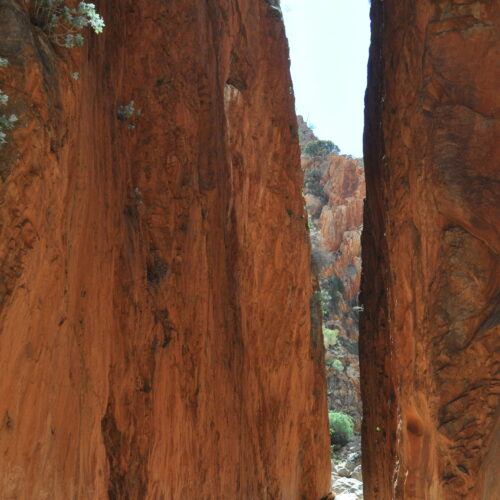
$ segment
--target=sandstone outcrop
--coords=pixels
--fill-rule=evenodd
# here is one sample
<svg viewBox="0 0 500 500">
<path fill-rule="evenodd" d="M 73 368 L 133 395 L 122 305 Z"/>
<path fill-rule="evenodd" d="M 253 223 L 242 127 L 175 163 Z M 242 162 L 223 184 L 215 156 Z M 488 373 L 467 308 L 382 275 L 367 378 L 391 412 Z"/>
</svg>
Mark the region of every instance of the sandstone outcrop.
<svg viewBox="0 0 500 500">
<path fill-rule="evenodd" d="M 0 364 L 3 370 L 0 379 L 0 490 L 4 499 L 249 499 L 319 499 L 329 491 L 329 448 L 322 335 L 314 308 L 309 249 L 301 192 L 301 174 L 286 41 L 278 8 L 266 1 L 242 0 L 149 2 L 144 0 L 113 0 L 97 2 L 107 26 L 100 38 L 89 37 L 84 48 L 72 51 L 53 47 L 38 27 L 32 25 L 20 1 L 0 0 L 0 56 L 10 59 L 9 73 L 0 68 L 0 87 L 10 93 L 9 109 L 21 119 L 0 154 Z M 133 101 L 139 113 L 129 125 L 117 119 L 117 108 Z M 77 82 L 70 77 L 75 70 L 81 74 Z"/>
<path fill-rule="evenodd" d="M 498 380 L 499 314 L 498 310 L 500 238 L 498 234 L 499 210 L 500 104 L 499 49 L 500 3 L 477 1 L 372 1 L 372 41 L 366 111 L 365 154 L 367 189 L 363 243 L 362 313 L 360 343 L 364 418 L 363 435 L 363 472 L 365 498 L 381 500 L 491 500 L 499 498 L 500 429 Z"/>
<path fill-rule="evenodd" d="M 365 194 L 364 170 L 360 159 L 352 158 L 348 156 L 331 154 L 329 158 L 328 168 L 324 176 L 325 190 L 328 196 L 328 203 L 323 209 L 319 223 L 322 240 L 325 247 L 335 254 L 332 268 L 329 274 L 334 274 L 342 280 L 344 286 L 343 299 L 349 303 L 356 298 L 359 292 L 361 271 L 361 232 L 363 221 L 363 205 Z"/>
</svg>

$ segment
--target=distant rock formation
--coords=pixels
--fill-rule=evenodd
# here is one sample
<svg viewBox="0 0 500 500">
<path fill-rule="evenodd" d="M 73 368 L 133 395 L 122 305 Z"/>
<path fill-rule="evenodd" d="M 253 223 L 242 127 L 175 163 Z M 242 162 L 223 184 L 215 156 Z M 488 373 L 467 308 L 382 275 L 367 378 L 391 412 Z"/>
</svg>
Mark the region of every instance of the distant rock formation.
<svg viewBox="0 0 500 500">
<path fill-rule="evenodd" d="M 302 156 L 302 169 L 304 173 L 304 196 L 309 219 L 309 224 L 315 262 L 320 278 L 324 316 L 323 321 L 325 326 L 336 333 L 336 342 L 327 346 L 326 358 L 329 402 L 329 408 L 350 414 L 355 420 L 358 430 L 361 422 L 361 400 L 359 382 L 358 341 L 358 322 L 359 312 L 358 299 L 361 271 L 361 235 L 363 220 L 363 202 L 365 195 L 363 160 L 353 158 L 347 155 L 333 153 L 329 155 L 317 157 Z M 299 115 L 299 138 L 303 151 L 307 144 L 319 140 Z"/>
</svg>

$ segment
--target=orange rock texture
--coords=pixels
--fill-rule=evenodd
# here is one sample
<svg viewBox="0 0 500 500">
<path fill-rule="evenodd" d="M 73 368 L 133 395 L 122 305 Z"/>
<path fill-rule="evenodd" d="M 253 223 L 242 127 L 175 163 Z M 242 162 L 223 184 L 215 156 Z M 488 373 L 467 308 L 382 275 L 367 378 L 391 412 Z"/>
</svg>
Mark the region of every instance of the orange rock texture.
<svg viewBox="0 0 500 500">
<path fill-rule="evenodd" d="M 54 48 L 16 0 L 0 0 L 0 56 L 10 59 L 10 68 L 0 68 L 0 87 L 10 95 L 9 110 L 21 118 L 0 155 L 0 366 L 0 490 L 4 499 L 249 499 L 318 499 L 329 491 L 329 446 L 322 334 L 313 302 L 309 245 L 301 195 L 301 173 L 287 49 L 280 12 L 272 2 L 249 0 L 176 0 L 165 2 L 114 0 L 97 3 L 108 27 L 99 38 L 88 36 L 84 49 Z M 138 112 L 125 121 L 117 120 L 117 108 L 133 101 Z"/>
<path fill-rule="evenodd" d="M 367 193 L 363 239 L 362 315 L 360 337 L 360 352 L 364 416 L 363 439 L 363 475 L 366 499 L 488 500 L 499 499 L 500 438 L 498 368 L 499 216 L 500 92 L 499 47 L 500 6 L 498 2 L 439 0 L 372 1 L 372 42 L 367 99 L 365 142 Z"/>
<path fill-rule="evenodd" d="M 328 196 L 328 204 L 323 208 L 319 224 L 322 240 L 329 251 L 335 253 L 335 257 L 331 271 L 342 279 L 345 289 L 343 293 L 344 300 L 350 301 L 356 297 L 360 287 L 361 265 L 361 230 L 363 222 L 363 206 L 365 195 L 365 186 L 364 171 L 359 159 L 355 159 L 348 156 L 334 154 L 329 156 L 328 168 L 324 176 L 325 190 Z"/>
<path fill-rule="evenodd" d="M 362 160 L 339 154 L 333 153 L 324 159 L 302 156 L 302 168 L 306 176 L 309 169 L 317 169 L 322 172 L 321 185 L 325 198 L 312 194 L 306 189 L 305 197 L 306 207 L 313 225 L 313 232 L 318 231 L 317 239 L 319 247 L 331 256 L 330 262 L 326 265 L 321 273 L 323 277 L 334 275 L 341 279 L 343 287 L 341 308 L 345 314 L 351 312 L 352 305 L 356 305 L 360 287 L 361 271 L 361 234 L 363 222 L 363 205 L 365 194 L 364 170 L 362 164 Z M 357 326 L 347 326 L 345 331 L 349 336 L 357 338 Z"/>
</svg>

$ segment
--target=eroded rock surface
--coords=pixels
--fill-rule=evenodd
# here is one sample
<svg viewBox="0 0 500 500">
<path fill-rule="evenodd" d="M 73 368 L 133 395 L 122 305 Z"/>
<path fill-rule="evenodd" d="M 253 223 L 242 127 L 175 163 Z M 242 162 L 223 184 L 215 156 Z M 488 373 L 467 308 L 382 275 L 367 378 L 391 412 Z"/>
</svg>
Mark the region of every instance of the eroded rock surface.
<svg viewBox="0 0 500 500">
<path fill-rule="evenodd" d="M 498 72 L 500 3 L 479 1 L 372 1 L 373 38 L 367 98 L 365 149 L 367 200 L 363 238 L 362 318 L 360 340 L 364 418 L 363 437 L 363 474 L 366 499 L 487 500 L 499 498 L 500 437 L 498 380 L 499 314 L 498 305 L 499 277 L 499 222 L 500 93 Z"/>
<path fill-rule="evenodd" d="M 322 335 L 317 321 L 312 322 L 310 256 L 301 195 L 301 174 L 286 43 L 279 9 L 262 0 L 176 1 L 115 0 L 97 3 L 107 25 L 100 38 L 90 37 L 82 50 L 55 49 L 15 0 L 0 0 L 0 56 L 10 59 L 9 73 L 0 68 L 1 87 L 11 95 L 10 110 L 21 118 L 0 155 L 0 364 L 3 370 L 0 379 L 0 490 L 4 498 L 34 499 L 161 498 L 266 499 L 318 499 L 329 490 L 329 452 Z M 117 108 L 133 101 L 140 113 L 131 125 L 117 119 Z M 81 74 L 77 82 L 70 77 L 75 70 Z"/>
</svg>

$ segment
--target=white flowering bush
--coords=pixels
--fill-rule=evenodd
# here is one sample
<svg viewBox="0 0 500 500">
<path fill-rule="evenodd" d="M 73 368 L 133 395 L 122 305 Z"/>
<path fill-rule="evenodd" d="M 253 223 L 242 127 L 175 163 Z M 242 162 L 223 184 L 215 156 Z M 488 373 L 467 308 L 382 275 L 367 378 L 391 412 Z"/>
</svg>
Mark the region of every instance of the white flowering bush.
<svg viewBox="0 0 500 500">
<path fill-rule="evenodd" d="M 118 106 L 117 109 L 117 118 L 121 121 L 125 121 L 125 122 L 130 120 L 136 112 L 134 105 L 134 101 L 133 100 L 128 103 L 129 104 Z"/>
<path fill-rule="evenodd" d="M 0 113 L 0 146 L 6 143 L 6 135 L 5 131 L 10 130 L 14 127 L 14 125 L 18 118 L 14 113 L 9 116 Z M 0 93 L 0 98 L 2 95 Z"/>
<path fill-rule="evenodd" d="M 6 131 L 11 130 L 17 120 L 17 116 L 14 114 L 8 115 L 0 112 L 0 146 L 6 143 Z M 0 108 L 7 106 L 9 98 L 7 94 L 5 94 L 0 88 Z M 0 67 L 4 68 L 8 66 L 8 60 L 0 57 Z"/>
<path fill-rule="evenodd" d="M 87 27 L 91 27 L 96 34 L 101 34 L 105 26 L 103 18 L 96 12 L 94 4 L 81 1 L 75 8 L 68 7 L 63 0 L 33 0 L 32 11 L 32 16 L 35 23 L 43 29 L 53 43 L 60 46 L 68 48 L 79 47 L 84 44 L 84 38 L 81 32 Z"/>
<path fill-rule="evenodd" d="M 121 121 L 126 122 L 129 129 L 134 130 L 136 125 L 133 123 L 134 119 L 141 115 L 141 110 L 136 110 L 134 106 L 134 102 L 133 100 L 128 103 L 129 104 L 118 106 L 116 112 L 117 119 Z"/>
</svg>

